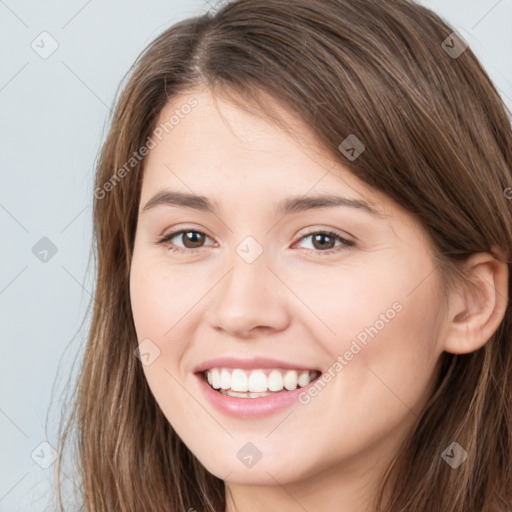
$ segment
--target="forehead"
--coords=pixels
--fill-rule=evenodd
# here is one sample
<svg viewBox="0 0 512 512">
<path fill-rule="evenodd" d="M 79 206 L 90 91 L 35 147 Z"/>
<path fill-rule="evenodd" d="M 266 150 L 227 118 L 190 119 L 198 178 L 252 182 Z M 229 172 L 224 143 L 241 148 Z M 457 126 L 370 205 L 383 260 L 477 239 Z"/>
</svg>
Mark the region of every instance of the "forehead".
<svg viewBox="0 0 512 512">
<path fill-rule="evenodd" d="M 227 97 L 223 94 L 214 95 L 207 89 L 190 91 L 171 98 L 160 114 L 157 123 L 157 127 L 165 140 L 163 145 L 174 147 L 190 141 L 198 152 L 210 148 L 214 145 L 225 151 L 236 153 L 241 151 L 254 152 L 264 155 L 271 152 L 274 157 L 285 156 L 291 160 L 306 153 L 316 161 L 326 152 L 306 123 L 299 117 L 267 94 L 261 93 L 266 107 L 275 113 L 289 131 L 288 133 L 259 109 L 256 104 L 236 96 Z M 186 104 L 194 99 L 195 106 L 189 110 Z M 157 150 L 152 152 L 152 158 L 161 153 Z M 172 127 L 168 122 L 172 119 Z"/>
<path fill-rule="evenodd" d="M 193 184 L 199 183 L 206 188 L 213 189 L 220 187 L 238 188 L 246 192 L 249 187 L 265 187 L 267 191 L 284 187 L 295 194 L 304 194 L 311 189 L 327 191 L 334 189 L 349 190 L 356 196 L 377 197 L 379 193 L 360 181 L 341 163 L 332 159 L 303 120 L 276 103 L 272 106 L 291 130 L 290 134 L 258 112 L 248 111 L 221 97 L 213 96 L 208 90 L 188 92 L 172 98 L 160 114 L 156 127 L 158 137 L 152 135 L 155 143 L 145 160 L 144 187 L 153 189 L 160 184 L 182 178 Z M 192 97 L 196 101 L 193 108 L 182 109 Z"/>
</svg>

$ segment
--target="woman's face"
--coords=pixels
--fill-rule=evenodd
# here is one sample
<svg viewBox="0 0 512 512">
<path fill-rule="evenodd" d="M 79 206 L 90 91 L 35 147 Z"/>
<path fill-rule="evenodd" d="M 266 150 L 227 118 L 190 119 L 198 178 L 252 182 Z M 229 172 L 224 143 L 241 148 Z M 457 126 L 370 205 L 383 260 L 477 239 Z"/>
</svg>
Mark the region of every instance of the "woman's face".
<svg viewBox="0 0 512 512">
<path fill-rule="evenodd" d="M 145 375 L 160 408 L 181 439 L 211 473 L 232 483 L 259 485 L 293 484 L 307 479 L 309 483 L 326 471 L 352 478 L 373 474 L 391 459 L 432 391 L 442 344 L 443 307 L 438 290 L 440 285 L 424 230 L 418 222 L 388 198 L 364 185 L 343 166 L 344 155 L 336 162 L 321 153 L 307 127 L 296 120 L 294 125 L 303 140 L 302 144 L 272 124 L 219 99 L 218 110 L 209 91 L 175 97 L 159 117 L 162 124 L 176 116 L 153 140 L 145 167 L 130 282 L 131 304 Z M 213 386 L 243 390 L 245 385 L 268 396 L 227 396 L 209 385 L 198 369 L 212 370 L 210 377 Z M 343 202 L 324 206 L 320 196 L 343 198 Z M 322 371 L 322 376 L 305 386 L 314 374 L 305 371 Z M 183 108 L 192 95 L 198 103 L 192 108 Z"/>
</svg>

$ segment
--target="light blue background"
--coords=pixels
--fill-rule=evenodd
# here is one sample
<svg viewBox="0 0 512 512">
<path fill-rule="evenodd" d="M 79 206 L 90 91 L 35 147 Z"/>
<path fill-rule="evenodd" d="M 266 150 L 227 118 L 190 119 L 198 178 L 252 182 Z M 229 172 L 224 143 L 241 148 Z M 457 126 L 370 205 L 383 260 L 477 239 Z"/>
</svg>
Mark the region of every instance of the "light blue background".
<svg viewBox="0 0 512 512">
<path fill-rule="evenodd" d="M 2 150 L 0 154 L 1 185 L 0 192 L 0 221 L 2 241 L 0 268 L 0 300 L 2 347 L 0 362 L 1 393 L 0 398 L 0 512 L 52 510 L 47 503 L 53 468 L 43 469 L 30 456 L 44 440 L 56 447 L 56 427 L 61 393 L 65 388 L 74 357 L 86 337 L 87 317 L 83 330 L 79 330 L 93 286 L 93 267 L 87 267 L 90 250 L 94 162 L 107 129 L 106 122 L 119 82 L 141 50 L 166 28 L 180 19 L 205 12 L 210 7 L 202 0 L 188 1 L 78 0 L 66 2 L 0 0 L 1 53 L 0 96 Z M 469 43 L 486 68 L 508 106 L 512 109 L 512 0 L 426 0 L 421 2 L 442 15 Z M 58 48 L 48 59 L 42 59 L 30 46 L 42 31 L 48 31 L 58 42 Z M 48 237 L 57 248 L 57 253 L 45 264 L 35 257 L 31 248 L 43 237 Z M 53 401 L 46 431 L 45 424 L 54 382 Z M 35 453 L 50 453 L 44 447 Z"/>
</svg>

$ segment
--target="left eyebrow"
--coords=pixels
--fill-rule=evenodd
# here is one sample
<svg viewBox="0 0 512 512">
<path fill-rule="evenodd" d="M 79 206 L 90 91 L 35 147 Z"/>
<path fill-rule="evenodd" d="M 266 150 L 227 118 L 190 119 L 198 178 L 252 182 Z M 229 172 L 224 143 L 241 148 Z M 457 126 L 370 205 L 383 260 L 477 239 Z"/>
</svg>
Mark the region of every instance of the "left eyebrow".
<svg viewBox="0 0 512 512">
<path fill-rule="evenodd" d="M 277 214 L 287 215 L 292 213 L 314 209 L 338 207 L 342 206 L 361 210 L 373 216 L 380 218 L 384 218 L 386 216 L 376 210 L 373 205 L 363 200 L 357 199 L 352 199 L 336 195 L 328 195 L 300 196 L 290 197 L 278 204 L 276 210 Z"/>
<path fill-rule="evenodd" d="M 316 195 L 307 197 L 301 196 L 293 196 L 286 199 L 277 204 L 275 211 L 275 215 L 288 215 L 293 213 L 316 209 L 338 207 L 343 206 L 358 209 L 378 218 L 385 218 L 386 216 L 379 212 L 368 202 L 358 199 L 352 199 L 334 195 Z M 218 213 L 218 204 L 203 196 L 199 195 L 166 190 L 162 190 L 153 196 L 145 205 L 142 210 L 142 213 L 161 205 L 172 206 L 185 207 L 216 214 Z"/>
</svg>

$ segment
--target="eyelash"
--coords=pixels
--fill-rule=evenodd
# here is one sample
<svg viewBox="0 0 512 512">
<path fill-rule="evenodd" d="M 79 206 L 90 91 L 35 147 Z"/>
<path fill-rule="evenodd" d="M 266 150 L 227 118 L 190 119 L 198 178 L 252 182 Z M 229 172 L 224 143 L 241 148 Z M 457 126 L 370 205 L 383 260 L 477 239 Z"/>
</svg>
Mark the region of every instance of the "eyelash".
<svg viewBox="0 0 512 512">
<path fill-rule="evenodd" d="M 343 242 L 342 246 L 324 251 L 316 249 L 307 249 L 305 250 L 308 255 L 328 255 L 346 250 L 355 245 L 355 242 L 346 239 L 334 232 L 330 231 L 313 231 L 302 236 L 299 240 L 300 241 L 310 236 L 319 234 L 331 237 Z M 170 233 L 156 243 L 166 246 L 168 250 L 174 253 L 184 253 L 197 250 L 198 249 L 192 249 L 177 247 L 173 244 L 168 244 L 167 242 L 178 235 L 191 232 L 204 235 L 209 238 L 206 234 L 200 231 L 192 229 L 183 229 Z"/>
</svg>

